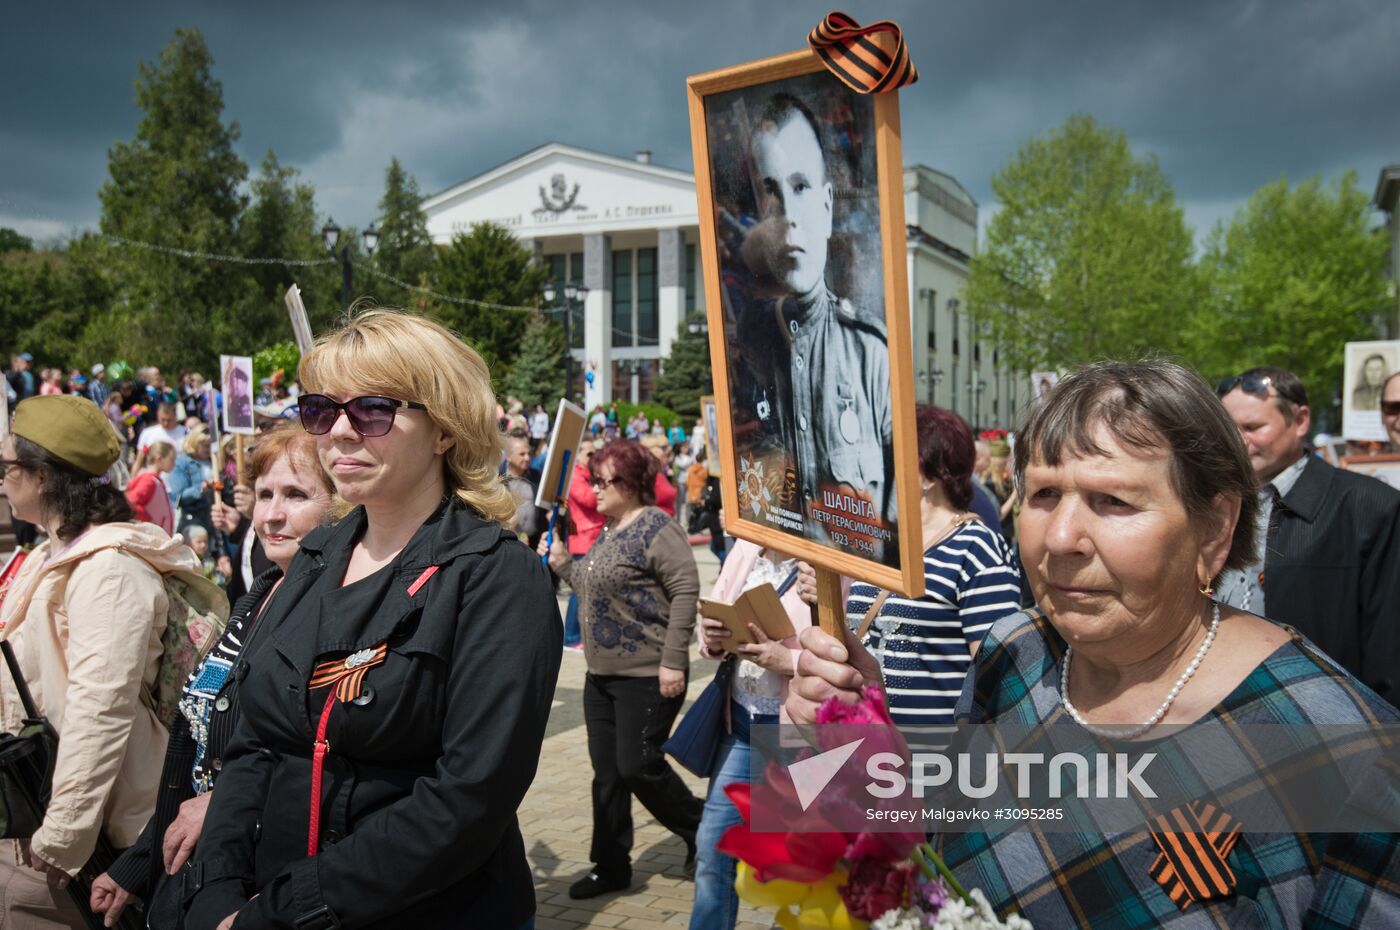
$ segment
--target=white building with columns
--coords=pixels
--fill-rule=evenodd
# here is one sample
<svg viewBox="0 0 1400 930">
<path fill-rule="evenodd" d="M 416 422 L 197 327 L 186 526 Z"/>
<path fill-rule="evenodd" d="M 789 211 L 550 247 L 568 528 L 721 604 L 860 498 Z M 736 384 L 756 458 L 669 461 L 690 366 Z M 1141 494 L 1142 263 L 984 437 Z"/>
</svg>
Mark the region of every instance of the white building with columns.
<svg viewBox="0 0 1400 930">
<path fill-rule="evenodd" d="M 430 234 L 439 244 L 485 220 L 507 227 L 552 269 L 560 295 L 568 283 L 588 289 L 584 300 L 556 313 L 568 318 L 575 379 L 589 409 L 614 399 L 640 401 L 651 398 L 660 361 L 666 358 L 681 323 L 691 312 L 704 310 L 703 284 L 699 270 L 697 206 L 693 174 L 652 164 L 648 151 L 627 159 L 551 142 L 423 201 Z M 998 370 L 996 350 L 975 337 L 976 322 L 958 313 L 968 260 L 976 241 L 976 203 L 951 177 L 916 164 L 905 170 L 911 316 L 918 398 L 955 409 L 975 424 L 1006 425 L 1029 392 L 1028 379 Z"/>
</svg>

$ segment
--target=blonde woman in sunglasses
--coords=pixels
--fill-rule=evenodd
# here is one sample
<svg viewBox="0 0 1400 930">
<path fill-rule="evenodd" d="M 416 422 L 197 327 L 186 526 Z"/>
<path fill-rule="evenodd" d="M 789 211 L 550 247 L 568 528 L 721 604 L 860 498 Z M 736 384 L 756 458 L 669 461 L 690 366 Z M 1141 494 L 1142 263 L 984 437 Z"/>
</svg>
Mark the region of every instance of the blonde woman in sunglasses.
<svg viewBox="0 0 1400 930">
<path fill-rule="evenodd" d="M 545 567 L 503 524 L 513 517 L 516 503 L 497 476 L 501 453 L 489 371 L 478 354 L 438 324 L 393 310 L 378 308 L 355 312 L 340 330 L 322 338 L 300 364 L 299 418 L 316 440 L 317 458 L 353 511 L 336 524 L 305 536 L 258 638 L 238 660 L 243 718 L 229 748 L 194 860 L 202 884 L 193 895 L 186 926 L 199 930 L 244 926 L 465 927 L 515 930 L 533 925 L 535 893 L 515 812 L 536 770 L 561 656 L 561 621 Z"/>
</svg>

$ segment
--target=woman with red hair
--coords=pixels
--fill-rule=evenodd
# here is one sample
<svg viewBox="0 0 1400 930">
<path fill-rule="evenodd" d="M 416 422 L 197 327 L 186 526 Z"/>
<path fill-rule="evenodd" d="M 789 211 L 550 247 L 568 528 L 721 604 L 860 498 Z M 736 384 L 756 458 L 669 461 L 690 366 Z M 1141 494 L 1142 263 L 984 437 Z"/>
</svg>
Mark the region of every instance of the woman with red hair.
<svg viewBox="0 0 1400 930">
<path fill-rule="evenodd" d="M 696 834 L 703 807 L 666 760 L 661 748 L 683 703 L 699 588 L 697 567 L 684 531 L 671 517 L 653 504 L 659 461 L 638 442 L 614 441 L 595 453 L 587 466 L 599 513 L 608 520 L 595 544 L 575 562 L 557 537 L 549 548 L 543 541 L 538 550 L 578 594 L 587 671 L 583 703 L 593 770 L 592 870 L 569 889 L 571 898 L 584 899 L 630 886 L 631 799 L 634 794 L 659 822 L 686 841 L 688 867 L 694 860 Z"/>
</svg>

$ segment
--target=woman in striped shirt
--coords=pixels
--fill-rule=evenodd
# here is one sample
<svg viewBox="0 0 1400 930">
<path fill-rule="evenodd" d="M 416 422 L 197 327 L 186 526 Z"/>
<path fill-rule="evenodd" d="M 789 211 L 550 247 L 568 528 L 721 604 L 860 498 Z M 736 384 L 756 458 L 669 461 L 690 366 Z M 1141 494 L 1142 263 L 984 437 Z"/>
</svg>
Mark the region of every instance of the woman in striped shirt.
<svg viewBox="0 0 1400 930">
<path fill-rule="evenodd" d="M 973 437 L 966 423 L 954 412 L 931 406 L 919 406 L 916 415 L 921 493 L 920 503 L 926 592 L 919 599 L 907 598 L 860 581 L 852 583 L 846 608 L 847 621 L 881 664 L 891 715 L 896 725 L 948 725 L 979 642 L 995 620 L 1020 610 L 1020 569 L 1002 534 L 967 511 L 973 495 L 971 477 L 975 456 Z M 800 580 L 800 592 L 809 603 L 815 603 L 815 574 L 808 569 Z"/>
</svg>

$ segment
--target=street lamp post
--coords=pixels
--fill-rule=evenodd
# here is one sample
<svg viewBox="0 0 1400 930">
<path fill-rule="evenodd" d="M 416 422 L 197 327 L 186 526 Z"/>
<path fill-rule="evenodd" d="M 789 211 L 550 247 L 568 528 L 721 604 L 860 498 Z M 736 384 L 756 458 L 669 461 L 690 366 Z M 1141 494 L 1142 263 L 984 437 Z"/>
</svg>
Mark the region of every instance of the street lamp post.
<svg viewBox="0 0 1400 930">
<path fill-rule="evenodd" d="M 342 245 L 339 253 L 342 269 L 342 311 L 348 311 L 353 291 L 353 267 L 351 259 L 350 244 L 347 242 Z M 332 217 L 328 221 L 321 231 L 323 244 L 328 254 L 337 258 L 336 248 L 341 230 L 334 222 Z M 372 256 L 377 246 L 379 232 L 372 223 L 363 233 L 364 242 L 368 254 Z"/>
<path fill-rule="evenodd" d="M 583 304 L 588 294 L 588 288 L 569 282 L 562 287 L 563 304 L 549 307 L 551 312 L 562 312 L 563 333 L 565 346 L 565 373 L 566 377 L 565 398 L 573 400 L 571 321 L 574 303 Z M 552 305 L 559 293 L 552 281 L 544 286 L 543 296 L 546 303 Z"/>
<path fill-rule="evenodd" d="M 950 391 L 953 411 L 957 412 L 958 401 L 957 396 L 958 371 L 960 358 L 960 342 L 958 332 L 958 313 L 961 302 L 956 298 L 950 298 L 946 305 L 950 316 L 952 340 L 952 365 L 951 369 L 952 385 Z"/>
<path fill-rule="evenodd" d="M 968 382 L 966 386 L 971 399 L 972 417 L 972 426 L 974 430 L 979 429 L 980 411 L 980 397 L 987 387 L 987 382 L 980 377 Z"/>
</svg>

